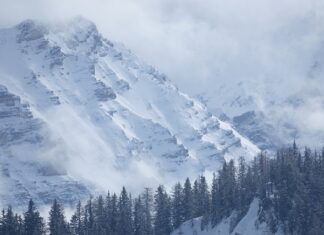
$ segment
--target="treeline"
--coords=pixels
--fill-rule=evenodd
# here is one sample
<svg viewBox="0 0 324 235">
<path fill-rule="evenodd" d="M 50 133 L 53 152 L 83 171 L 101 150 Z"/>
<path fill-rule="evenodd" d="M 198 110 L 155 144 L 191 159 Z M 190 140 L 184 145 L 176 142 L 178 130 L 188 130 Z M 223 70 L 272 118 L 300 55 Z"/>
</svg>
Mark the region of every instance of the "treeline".
<svg viewBox="0 0 324 235">
<path fill-rule="evenodd" d="M 212 184 L 208 185 L 205 177 L 201 176 L 192 183 L 187 179 L 183 184 L 176 183 L 169 194 L 161 184 L 154 192 L 151 188 L 146 188 L 143 193 L 134 198 L 124 186 L 119 194 L 112 193 L 94 198 L 90 198 L 84 205 L 79 202 L 70 221 L 65 218 L 63 206 L 55 200 L 52 206 L 46 224 L 37 210 L 32 200 L 30 200 L 27 211 L 21 216 L 14 213 L 10 207 L 3 211 L 0 220 L 0 235 L 38 235 L 42 234 L 61 235 L 167 235 L 177 228 L 184 222 L 197 217 L 202 217 L 201 228 L 205 229 L 207 225 L 215 226 L 223 219 L 231 215 L 231 227 L 233 228 L 247 212 L 253 199 L 258 198 L 260 202 L 259 221 L 266 222 L 273 233 L 280 229 L 287 234 L 294 234 L 311 235 L 322 234 L 324 227 L 324 149 L 321 153 L 313 152 L 306 147 L 301 153 L 295 143 L 292 147 L 280 150 L 275 157 L 269 158 L 263 152 L 248 165 L 241 156 L 236 166 L 233 161 L 224 162 L 223 166 L 213 177 Z"/>
</svg>

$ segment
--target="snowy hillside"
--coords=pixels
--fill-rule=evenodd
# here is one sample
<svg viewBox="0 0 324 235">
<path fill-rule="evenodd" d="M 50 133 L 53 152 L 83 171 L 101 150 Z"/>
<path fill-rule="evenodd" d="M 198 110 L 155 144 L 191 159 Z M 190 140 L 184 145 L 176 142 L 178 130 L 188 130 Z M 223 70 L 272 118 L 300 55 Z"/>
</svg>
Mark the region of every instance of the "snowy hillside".
<svg viewBox="0 0 324 235">
<path fill-rule="evenodd" d="M 214 227 L 211 227 L 210 225 L 203 229 L 201 227 L 201 217 L 195 219 L 184 223 L 177 229 L 173 231 L 171 235 L 178 235 L 182 234 L 189 235 L 239 235 L 260 235 L 273 234 L 269 230 L 269 226 L 265 222 L 261 223 L 258 219 L 259 209 L 259 200 L 255 199 L 251 204 L 249 209 L 245 216 L 240 220 L 236 226 L 233 226 L 231 222 L 232 217 L 235 215 L 234 213 L 228 218 L 225 219 L 218 224 Z M 280 230 L 274 234 L 277 235 L 283 234 Z"/>
<path fill-rule="evenodd" d="M 38 201 L 47 203 L 57 196 L 68 203 L 82 196 L 87 196 L 89 187 L 100 191 L 109 189 L 118 190 L 123 183 L 135 191 L 138 186 L 156 185 L 161 182 L 170 184 L 187 176 L 196 177 L 199 173 L 214 171 L 227 159 L 242 157 L 251 158 L 258 153 L 259 149 L 247 139 L 243 137 L 227 123 L 218 119 L 200 102 L 182 93 L 161 73 L 152 67 L 144 63 L 121 45 L 113 43 L 102 37 L 93 23 L 79 17 L 67 22 L 50 25 L 27 20 L 12 28 L 0 29 L 0 131 L 1 203 L 19 204 L 31 197 Z"/>
</svg>

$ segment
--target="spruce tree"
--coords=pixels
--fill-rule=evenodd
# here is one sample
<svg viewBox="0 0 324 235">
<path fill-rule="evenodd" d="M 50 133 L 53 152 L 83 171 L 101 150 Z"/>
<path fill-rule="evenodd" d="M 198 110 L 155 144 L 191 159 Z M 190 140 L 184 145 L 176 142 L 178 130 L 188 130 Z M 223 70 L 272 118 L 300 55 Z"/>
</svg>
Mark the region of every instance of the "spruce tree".
<svg viewBox="0 0 324 235">
<path fill-rule="evenodd" d="M 24 233 L 24 223 L 22 217 L 20 215 L 16 214 L 15 217 L 14 221 L 15 233 L 17 235 L 23 235 Z"/>
<path fill-rule="evenodd" d="M 242 157 L 240 157 L 239 160 L 238 172 L 237 177 L 237 208 L 239 212 L 239 214 L 244 214 L 245 211 L 247 207 L 250 203 L 247 198 L 246 194 L 247 186 L 248 186 L 246 182 L 246 166 L 245 159 Z"/>
<path fill-rule="evenodd" d="M 74 235 L 81 235 L 85 234 L 82 218 L 83 216 L 83 210 L 80 200 L 77 204 L 75 213 L 72 215 L 70 225 L 71 233 Z"/>
<path fill-rule="evenodd" d="M 221 207 L 219 187 L 219 183 L 215 173 L 214 172 L 213 177 L 211 193 L 211 207 L 210 218 L 212 227 L 213 227 L 219 222 L 221 218 L 221 214 L 219 212 Z"/>
<path fill-rule="evenodd" d="M 134 235 L 144 235 L 145 233 L 145 208 L 142 202 L 142 200 L 140 196 L 139 197 L 135 199 L 134 206 Z"/>
<path fill-rule="evenodd" d="M 112 218 L 113 216 L 113 205 L 112 198 L 109 191 L 107 195 L 104 203 L 104 211 L 105 215 L 104 216 L 105 224 L 105 228 L 106 234 L 114 234 L 115 230 L 113 230 L 112 225 L 112 220 L 117 218 Z M 115 200 L 115 206 L 116 204 L 116 198 Z"/>
<path fill-rule="evenodd" d="M 27 235 L 39 235 L 44 234 L 45 228 L 44 230 L 44 225 L 43 220 L 40 215 L 36 208 L 34 203 L 32 199 L 31 198 L 28 205 L 28 209 L 24 214 L 24 234 Z"/>
<path fill-rule="evenodd" d="M 117 226 L 117 234 L 120 235 L 127 235 L 132 234 L 133 229 L 132 228 L 132 209 L 131 200 L 124 186 L 123 188 L 119 198 L 118 207 Z"/>
<path fill-rule="evenodd" d="M 183 197 L 183 189 L 181 184 L 179 183 L 178 183 L 174 186 L 173 190 L 172 199 L 171 211 L 173 226 L 174 228 L 178 228 L 184 221 L 184 216 Z"/>
<path fill-rule="evenodd" d="M 118 202 L 117 195 L 114 193 L 111 198 L 110 208 L 109 206 L 108 211 L 108 216 L 109 226 L 113 235 L 116 235 L 117 233 L 118 216 L 119 216 L 118 206 Z"/>
<path fill-rule="evenodd" d="M 200 201 L 200 197 L 199 184 L 197 178 L 194 182 L 192 193 L 193 201 L 193 206 L 192 211 L 194 219 L 195 218 L 202 216 Z"/>
<path fill-rule="evenodd" d="M 149 235 L 153 234 L 152 217 L 151 212 L 153 209 L 153 197 L 151 188 L 145 188 L 145 190 L 142 197 L 144 201 L 144 208 L 145 212 L 144 223 L 144 235 Z"/>
<path fill-rule="evenodd" d="M 186 221 L 193 218 L 193 203 L 194 205 L 193 199 L 193 195 L 192 190 L 191 183 L 189 178 L 187 178 L 184 184 L 183 193 L 183 203 L 182 201 L 183 209 L 183 215 L 184 221 Z"/>
<path fill-rule="evenodd" d="M 155 196 L 155 212 L 154 229 L 155 235 L 169 235 L 172 231 L 171 217 L 170 206 L 170 199 L 163 186 L 161 185 L 160 185 L 157 190 Z"/>
<path fill-rule="evenodd" d="M 5 211 L 3 210 L 2 218 L 1 222 L 1 226 L 2 228 L 0 230 L 2 233 L 2 234 L 9 235 L 23 235 L 23 221 L 20 215 L 14 213 L 11 206 L 8 206 L 7 210 Z"/>
<path fill-rule="evenodd" d="M 67 223 L 66 224 L 63 207 L 58 203 L 56 199 L 55 199 L 49 213 L 49 234 L 52 235 L 65 235 L 69 234 Z"/>
<path fill-rule="evenodd" d="M 104 201 L 102 196 L 100 195 L 99 195 L 94 204 L 94 234 L 96 235 L 100 235 L 105 234 L 108 232 L 106 224 L 107 221 L 106 216 L 104 205 Z"/>
<path fill-rule="evenodd" d="M 89 234 L 94 234 L 94 215 L 93 210 L 92 197 L 90 197 L 90 198 L 85 206 L 84 219 L 83 218 L 85 229 L 85 233 L 91 235 Z"/>
</svg>

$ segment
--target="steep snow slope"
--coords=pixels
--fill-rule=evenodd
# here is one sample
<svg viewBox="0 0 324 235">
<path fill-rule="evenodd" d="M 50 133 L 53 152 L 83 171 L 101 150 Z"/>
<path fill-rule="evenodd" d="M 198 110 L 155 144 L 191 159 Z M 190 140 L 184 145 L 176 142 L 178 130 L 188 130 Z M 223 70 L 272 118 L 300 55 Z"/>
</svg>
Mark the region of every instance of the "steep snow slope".
<svg viewBox="0 0 324 235">
<path fill-rule="evenodd" d="M 261 223 L 258 219 L 259 209 L 259 203 L 256 198 L 251 204 L 249 209 L 245 216 L 244 216 L 233 229 L 231 224 L 231 220 L 234 214 L 227 218 L 222 221 L 214 227 L 208 226 L 202 230 L 201 227 L 201 218 L 197 218 L 193 220 L 183 223 L 179 228 L 174 231 L 171 235 L 178 235 L 182 234 L 189 235 L 218 235 L 216 234 L 223 235 L 260 235 L 273 234 L 269 230 L 268 226 L 265 222 Z M 278 235 L 284 234 L 280 230 L 274 234 Z"/>
<path fill-rule="evenodd" d="M 198 174 L 216 170 L 224 160 L 243 156 L 250 158 L 257 154 L 259 149 L 225 122 L 219 120 L 200 102 L 187 96 L 180 91 L 162 74 L 152 67 L 144 63 L 121 45 L 112 43 L 99 34 L 94 24 L 80 17 L 68 22 L 50 25 L 27 20 L 12 28 L 0 30 L 0 83 L 1 87 L 0 116 L 1 148 L 1 202 L 23 203 L 23 199 L 31 197 L 46 203 L 54 197 L 59 197 L 68 203 L 82 195 L 86 197 L 89 187 L 99 190 L 119 190 L 122 184 L 129 186 L 133 190 L 162 182 L 170 184 L 187 176 L 194 177 Z"/>
</svg>

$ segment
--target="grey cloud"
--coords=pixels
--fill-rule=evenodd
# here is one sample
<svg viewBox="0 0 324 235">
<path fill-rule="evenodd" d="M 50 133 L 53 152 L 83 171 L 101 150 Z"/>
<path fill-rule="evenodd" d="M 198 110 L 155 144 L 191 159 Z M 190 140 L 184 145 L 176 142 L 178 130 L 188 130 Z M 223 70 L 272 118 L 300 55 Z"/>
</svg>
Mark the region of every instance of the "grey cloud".
<svg viewBox="0 0 324 235">
<path fill-rule="evenodd" d="M 246 81 L 257 85 L 259 91 L 271 89 L 263 93 L 279 96 L 283 99 L 298 92 L 308 86 L 315 87 L 320 93 L 324 95 L 324 88 L 321 84 L 323 79 L 323 73 L 310 71 L 315 63 L 324 64 L 324 56 L 318 52 L 323 52 L 324 43 L 324 3 L 320 0 L 249 0 L 245 1 L 229 0 L 118 0 L 71 0 L 67 1 L 47 0 L 20 1 L 16 0 L 1 0 L 0 17 L 0 27 L 7 27 L 27 18 L 33 18 L 51 21 L 63 20 L 77 15 L 81 15 L 95 22 L 102 33 L 109 39 L 122 42 L 145 60 L 167 74 L 181 88 L 187 92 L 193 94 L 205 92 L 212 94 L 217 86 L 225 82 L 231 84 L 241 81 Z M 303 107 L 288 108 L 296 120 L 303 119 L 303 113 L 308 111 L 314 113 L 309 127 L 312 131 L 321 118 L 323 110 L 321 105 L 309 105 L 312 100 L 306 100 Z M 260 94 L 255 94 L 261 99 L 268 99 Z M 319 99 L 324 99 L 322 95 Z"/>
</svg>

